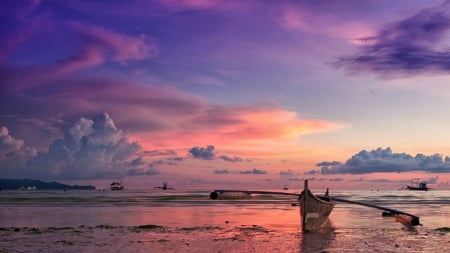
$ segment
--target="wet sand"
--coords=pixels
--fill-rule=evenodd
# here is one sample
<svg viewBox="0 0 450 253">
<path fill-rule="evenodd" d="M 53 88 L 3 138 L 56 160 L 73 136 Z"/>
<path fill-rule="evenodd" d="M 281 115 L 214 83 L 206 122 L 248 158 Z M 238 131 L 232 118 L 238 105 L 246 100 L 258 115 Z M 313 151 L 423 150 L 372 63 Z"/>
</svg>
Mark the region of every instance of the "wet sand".
<svg viewBox="0 0 450 253">
<path fill-rule="evenodd" d="M 97 226 L 30 228 L 26 227 L 16 227 L 0 228 L 0 252 L 163 252 L 450 252 L 450 228 L 445 227 L 431 230 L 423 229 L 404 228 L 400 230 L 396 229 L 341 229 L 325 228 L 319 231 L 307 233 L 296 231 L 284 231 L 265 228 L 257 225 L 232 227 L 228 226 L 209 226 L 176 228 L 153 225 L 144 225 L 131 227 L 101 225 Z"/>
<path fill-rule="evenodd" d="M 450 211 L 449 192 L 430 192 L 425 194 L 396 192 L 380 193 L 342 192 L 344 198 L 357 198 L 368 199 L 384 206 L 394 207 L 418 215 L 423 226 L 407 227 L 397 222 L 391 217 L 383 217 L 380 211 L 359 206 L 343 204 L 337 205 L 331 214 L 329 223 L 318 231 L 307 233 L 301 231 L 299 207 L 291 205 L 291 199 L 269 197 L 240 201 L 210 201 L 207 195 L 188 192 L 164 193 L 142 192 L 111 192 L 38 192 L 34 193 L 8 192 L 0 196 L 0 252 L 177 252 L 311 252 L 315 253 L 338 252 L 450 252 L 450 226 L 449 219 Z"/>
</svg>

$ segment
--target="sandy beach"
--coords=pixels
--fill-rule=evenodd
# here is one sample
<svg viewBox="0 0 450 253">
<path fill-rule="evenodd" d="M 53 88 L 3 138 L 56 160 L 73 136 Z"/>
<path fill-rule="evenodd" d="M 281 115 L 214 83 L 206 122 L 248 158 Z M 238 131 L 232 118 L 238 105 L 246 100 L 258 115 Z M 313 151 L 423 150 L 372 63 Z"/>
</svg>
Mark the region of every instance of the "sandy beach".
<svg viewBox="0 0 450 253">
<path fill-rule="evenodd" d="M 342 230 L 327 228 L 320 231 L 310 233 L 294 232 L 286 232 L 278 230 L 270 230 L 257 225 L 251 226 L 227 227 L 197 227 L 175 228 L 163 227 L 155 225 L 146 225 L 135 227 L 113 227 L 105 225 L 100 225 L 95 227 L 87 226 L 74 227 L 25 228 L 0 228 L 0 252 L 218 252 L 361 252 L 434 252 L 438 249 L 442 252 L 448 252 L 450 248 L 450 228 L 445 228 L 429 230 L 388 229 L 384 230 L 358 229 L 346 229 Z"/>
</svg>

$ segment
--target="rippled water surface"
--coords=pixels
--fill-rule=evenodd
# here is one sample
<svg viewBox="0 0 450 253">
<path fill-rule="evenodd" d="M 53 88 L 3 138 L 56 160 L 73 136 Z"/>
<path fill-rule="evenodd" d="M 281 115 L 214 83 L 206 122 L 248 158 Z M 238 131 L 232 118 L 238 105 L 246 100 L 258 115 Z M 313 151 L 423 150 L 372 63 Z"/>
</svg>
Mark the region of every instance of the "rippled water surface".
<svg viewBox="0 0 450 253">
<path fill-rule="evenodd" d="M 54 237 L 73 242 L 64 246 L 67 252 L 81 250 L 99 250 L 97 245 L 119 244 L 124 248 L 118 251 L 126 252 L 131 249 L 144 251 L 148 247 L 155 247 L 164 251 L 179 250 L 183 247 L 183 252 L 218 252 L 221 247 L 228 247 L 225 252 L 240 251 L 255 252 L 261 250 L 286 252 L 303 252 L 320 250 L 335 252 L 360 249 L 362 253 L 367 251 L 388 252 L 412 252 L 416 250 L 432 252 L 439 247 L 440 252 L 444 249 L 450 249 L 450 191 L 440 191 L 417 192 L 411 191 L 342 191 L 332 192 L 332 197 L 364 202 L 399 210 L 419 216 L 422 226 L 412 227 L 405 227 L 391 218 L 381 217 L 381 210 L 350 204 L 338 203 L 330 216 L 329 224 L 319 231 L 305 234 L 301 231 L 299 209 L 291 204 L 296 202 L 296 196 L 256 195 L 252 199 L 238 200 L 209 200 L 209 191 L 150 190 L 146 191 L 48 191 L 35 190 L 31 191 L 0 191 L 0 225 L 3 235 L 0 250 L 14 250 L 18 247 L 24 247 L 23 252 L 31 249 L 22 245 L 12 244 L 13 239 L 17 236 L 25 236 L 31 242 L 36 241 L 28 246 L 42 249 L 55 242 Z M 72 229 L 81 234 L 90 234 L 89 238 L 94 238 L 90 244 L 87 239 L 77 245 L 73 232 L 48 230 L 52 228 Z M 200 250 L 201 244 L 207 244 L 211 247 L 218 247 L 216 251 Z M 121 233 L 120 240 L 111 241 L 110 236 Z M 36 229 L 40 233 L 27 233 L 30 228 Z M 153 228 L 138 234 L 136 228 L 141 229 Z M 176 238 L 184 238 L 184 244 Z M 143 240 L 142 244 L 131 243 Z M 102 234 L 108 228 L 107 236 Z M 320 241 L 320 246 L 313 242 Z M 95 242 L 104 240 L 103 244 Z"/>
</svg>

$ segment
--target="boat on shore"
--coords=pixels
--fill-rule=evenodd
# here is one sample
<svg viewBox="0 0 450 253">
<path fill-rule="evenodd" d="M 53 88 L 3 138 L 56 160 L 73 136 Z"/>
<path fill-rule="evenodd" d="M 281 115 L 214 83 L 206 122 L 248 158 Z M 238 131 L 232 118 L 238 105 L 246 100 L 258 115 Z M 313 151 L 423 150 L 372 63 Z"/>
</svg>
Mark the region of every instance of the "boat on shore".
<svg viewBox="0 0 450 253">
<path fill-rule="evenodd" d="M 124 186 L 123 185 L 120 181 L 115 181 L 110 184 L 110 189 L 114 191 L 121 190 L 123 190 Z"/>
<path fill-rule="evenodd" d="M 325 196 L 320 196 L 320 198 L 314 195 L 309 189 L 308 184 L 308 180 L 304 180 L 304 190 L 300 194 L 296 193 L 282 192 L 260 191 L 228 190 L 215 190 L 209 195 L 212 200 L 219 199 L 223 200 L 228 199 L 251 199 L 251 194 L 267 194 L 290 195 L 299 197 L 296 205 L 300 206 L 300 214 L 302 221 L 301 223 L 303 231 L 310 231 L 319 229 L 327 220 L 335 204 L 335 203 L 332 199 L 328 197 L 328 188 Z"/>
<path fill-rule="evenodd" d="M 304 190 L 300 195 L 298 200 L 300 208 L 300 213 L 302 221 L 302 231 L 309 231 L 316 230 L 322 226 L 327 221 L 329 216 L 335 205 L 335 202 L 328 198 L 328 188 L 324 197 L 320 198 L 316 197 L 308 188 L 308 180 L 305 180 L 304 185 Z"/>
<path fill-rule="evenodd" d="M 399 222 L 407 226 L 416 226 L 421 225 L 418 216 L 391 208 L 384 207 L 364 202 L 343 199 L 329 196 L 329 192 L 327 188 L 325 195 L 314 195 L 309 189 L 308 180 L 304 180 L 304 189 L 300 194 L 296 193 L 287 192 L 243 190 L 217 190 L 217 189 L 210 193 L 210 198 L 214 200 L 231 200 L 252 199 L 252 194 L 283 195 L 297 196 L 297 202 L 290 205 L 300 207 L 301 225 L 302 231 L 307 232 L 317 230 L 326 223 L 336 203 L 339 202 L 363 206 L 378 209 L 383 211 L 382 214 L 383 217 L 395 217 L 395 221 Z"/>
<path fill-rule="evenodd" d="M 425 181 L 420 181 L 420 178 L 413 178 L 415 179 L 411 179 L 411 184 L 406 186 L 408 190 L 421 191 L 427 191 L 430 189 L 427 186 L 427 182 Z"/>
</svg>

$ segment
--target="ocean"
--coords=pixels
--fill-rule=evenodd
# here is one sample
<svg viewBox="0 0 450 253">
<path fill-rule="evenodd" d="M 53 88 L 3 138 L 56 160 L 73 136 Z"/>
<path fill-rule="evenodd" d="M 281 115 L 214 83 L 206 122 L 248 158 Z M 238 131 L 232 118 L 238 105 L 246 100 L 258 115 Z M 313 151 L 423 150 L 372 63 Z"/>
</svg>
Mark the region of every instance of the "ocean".
<svg viewBox="0 0 450 253">
<path fill-rule="evenodd" d="M 333 191 L 329 192 L 331 197 L 365 202 L 406 212 L 420 217 L 421 225 L 416 227 L 404 226 L 391 217 L 382 217 L 381 210 L 345 203 L 337 203 L 327 222 L 320 230 L 306 233 L 301 231 L 299 207 L 292 204 L 297 202 L 295 196 L 269 195 L 255 195 L 252 199 L 232 200 L 210 200 L 208 190 L 150 190 L 99 191 L 95 190 L 66 191 L 50 190 L 0 191 L 0 252 L 222 252 L 427 252 L 450 252 L 450 191 Z"/>
</svg>

